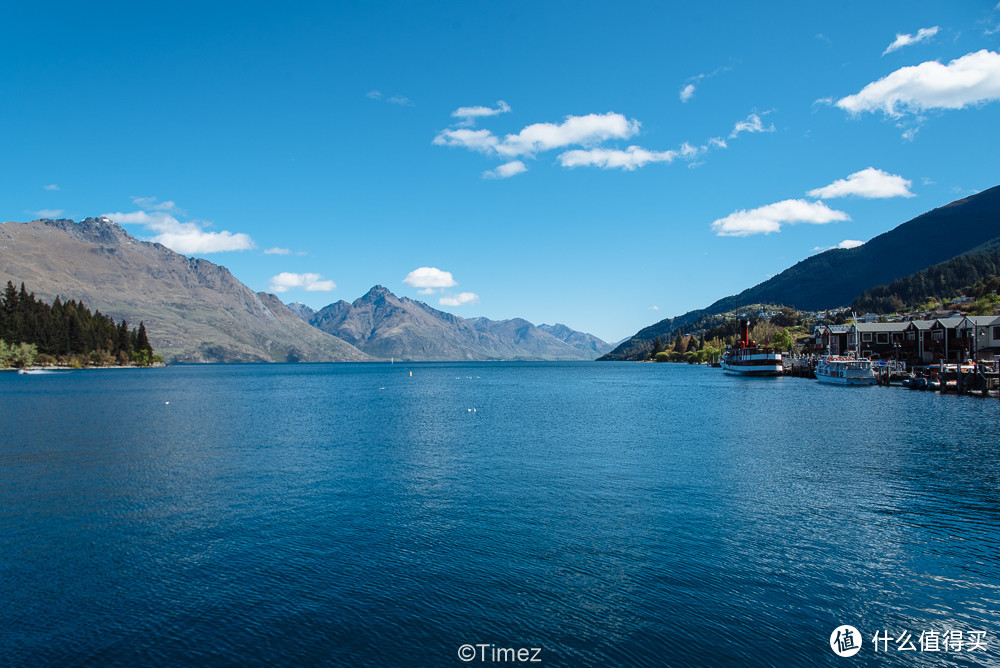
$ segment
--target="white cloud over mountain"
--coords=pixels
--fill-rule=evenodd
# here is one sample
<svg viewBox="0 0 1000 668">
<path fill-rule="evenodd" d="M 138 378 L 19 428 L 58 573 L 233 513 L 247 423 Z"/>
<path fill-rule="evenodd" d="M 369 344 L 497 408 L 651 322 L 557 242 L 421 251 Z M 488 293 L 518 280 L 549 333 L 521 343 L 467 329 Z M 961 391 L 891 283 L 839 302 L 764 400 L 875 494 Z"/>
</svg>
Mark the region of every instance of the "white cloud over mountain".
<svg viewBox="0 0 1000 668">
<path fill-rule="evenodd" d="M 415 288 L 435 289 L 452 287 L 458 285 L 450 272 L 444 271 L 434 267 L 421 267 L 412 271 L 403 279 L 403 283 Z"/>
<path fill-rule="evenodd" d="M 120 224 L 137 224 L 155 234 L 147 239 L 156 243 L 160 243 L 178 253 L 187 255 L 246 250 L 257 247 L 251 237 L 244 233 L 235 233 L 224 230 L 219 232 L 207 231 L 203 227 L 209 223 L 196 220 L 181 222 L 174 214 L 181 215 L 181 210 L 171 201 L 161 202 L 152 197 L 133 197 L 133 202 L 141 207 L 139 211 L 107 213 L 102 215 Z"/>
<path fill-rule="evenodd" d="M 467 304 L 477 303 L 479 300 L 479 296 L 474 293 L 468 292 L 463 292 L 456 295 L 446 296 L 439 298 L 439 305 L 448 306 L 459 306 Z"/>
<path fill-rule="evenodd" d="M 824 187 L 811 190 L 807 193 L 810 197 L 826 199 L 844 197 L 857 197 L 869 199 L 877 199 L 899 197 L 915 197 L 910 190 L 913 181 L 870 167 L 852 174 L 845 179 L 839 179 Z"/>
<path fill-rule="evenodd" d="M 326 292 L 334 290 L 336 286 L 333 280 L 324 280 L 319 273 L 301 273 L 283 272 L 271 278 L 269 286 L 270 291 L 276 293 L 283 293 L 293 289 L 304 289 L 311 292 Z"/>
<path fill-rule="evenodd" d="M 812 202 L 801 199 L 790 199 L 749 210 L 740 210 L 713 222 L 711 228 L 719 236 L 749 236 L 755 234 L 767 234 L 780 231 L 782 225 L 799 223 L 822 224 L 851 219 L 845 212 L 831 209 L 821 202 Z"/>
</svg>

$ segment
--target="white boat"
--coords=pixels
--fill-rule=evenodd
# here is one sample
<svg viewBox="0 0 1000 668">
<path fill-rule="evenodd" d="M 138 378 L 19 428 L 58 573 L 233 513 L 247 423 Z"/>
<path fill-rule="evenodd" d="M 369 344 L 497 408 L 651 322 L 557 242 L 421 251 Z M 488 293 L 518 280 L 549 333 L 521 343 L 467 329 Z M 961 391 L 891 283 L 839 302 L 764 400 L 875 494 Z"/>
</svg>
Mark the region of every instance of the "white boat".
<svg viewBox="0 0 1000 668">
<path fill-rule="evenodd" d="M 735 345 L 728 347 L 721 359 L 721 365 L 725 373 L 747 376 L 776 376 L 783 374 L 783 363 L 781 353 L 769 347 L 759 347 L 749 337 L 749 321 L 741 321 L 741 338 Z"/>
<path fill-rule="evenodd" d="M 863 357 L 857 354 L 857 343 L 854 353 L 844 356 L 838 356 L 828 355 L 820 359 L 814 372 L 816 379 L 822 382 L 841 385 L 875 385 L 877 381 L 871 359 Z M 856 316 L 855 319 L 855 341 L 859 337 Z"/>
<path fill-rule="evenodd" d="M 817 380 L 827 383 L 845 385 L 873 385 L 877 383 L 870 359 L 838 356 L 828 356 L 820 359 L 814 372 Z"/>
</svg>

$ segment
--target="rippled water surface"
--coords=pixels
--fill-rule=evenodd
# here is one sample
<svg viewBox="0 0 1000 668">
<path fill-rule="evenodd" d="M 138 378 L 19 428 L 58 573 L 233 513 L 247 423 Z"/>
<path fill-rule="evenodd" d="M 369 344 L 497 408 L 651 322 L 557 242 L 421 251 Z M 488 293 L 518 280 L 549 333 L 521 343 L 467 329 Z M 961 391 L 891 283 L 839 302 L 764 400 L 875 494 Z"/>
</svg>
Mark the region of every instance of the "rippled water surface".
<svg viewBox="0 0 1000 668">
<path fill-rule="evenodd" d="M 743 380 L 686 364 L 486 364 L 189 366 L 22 376 L 0 373 L 0 664 L 5 665 L 493 665 L 496 648 L 539 648 L 540 665 L 861 665 L 865 664 L 996 665 L 1000 660 L 1000 402 L 884 388 L 840 388 L 792 378 Z M 855 625 L 864 636 L 861 653 L 843 660 L 830 651 L 830 633 L 841 624 Z M 964 650 L 919 653 L 920 632 L 963 631 Z M 918 652 L 873 650 L 875 632 L 911 633 Z M 985 632 L 986 650 L 967 651 L 972 632 Z M 458 660 L 463 643 L 477 652 L 470 664 Z"/>
</svg>

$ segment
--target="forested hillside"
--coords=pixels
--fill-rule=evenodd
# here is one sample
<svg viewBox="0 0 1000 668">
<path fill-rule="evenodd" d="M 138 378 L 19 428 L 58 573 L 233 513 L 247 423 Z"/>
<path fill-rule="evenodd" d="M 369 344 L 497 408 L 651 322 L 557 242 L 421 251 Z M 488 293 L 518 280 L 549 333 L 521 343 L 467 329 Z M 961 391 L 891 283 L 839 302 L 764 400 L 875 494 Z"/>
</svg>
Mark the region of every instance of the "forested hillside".
<svg viewBox="0 0 1000 668">
<path fill-rule="evenodd" d="M 130 330 L 125 320 L 118 323 L 98 311 L 92 312 L 81 303 L 71 300 L 63 303 L 58 296 L 51 305 L 37 299 L 22 283 L 19 290 L 9 280 L 0 300 L 0 365 L 5 366 L 12 361 L 20 367 L 35 362 L 60 362 L 73 366 L 97 365 L 104 366 L 113 364 L 146 366 L 154 362 L 154 355 L 143 323 Z"/>
</svg>

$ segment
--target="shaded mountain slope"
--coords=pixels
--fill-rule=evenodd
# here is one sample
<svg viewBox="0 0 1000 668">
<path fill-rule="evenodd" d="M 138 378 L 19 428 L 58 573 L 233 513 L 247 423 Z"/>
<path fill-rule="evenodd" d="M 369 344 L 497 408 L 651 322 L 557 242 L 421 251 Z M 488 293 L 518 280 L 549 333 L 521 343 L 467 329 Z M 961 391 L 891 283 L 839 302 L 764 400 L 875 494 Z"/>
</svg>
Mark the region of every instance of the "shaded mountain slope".
<svg viewBox="0 0 1000 668">
<path fill-rule="evenodd" d="M 687 328 L 704 316 L 722 313 L 733 309 L 738 304 L 764 303 L 785 305 L 804 310 L 820 310 L 850 304 L 867 289 L 893 281 L 970 251 L 1000 235 L 1000 185 L 925 213 L 852 249 L 831 249 L 805 259 L 771 278 L 736 295 L 720 299 L 706 308 L 663 320 L 641 330 L 600 359 L 611 360 L 636 359 L 656 337 L 669 335 L 678 328 Z"/>
</svg>

